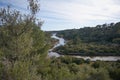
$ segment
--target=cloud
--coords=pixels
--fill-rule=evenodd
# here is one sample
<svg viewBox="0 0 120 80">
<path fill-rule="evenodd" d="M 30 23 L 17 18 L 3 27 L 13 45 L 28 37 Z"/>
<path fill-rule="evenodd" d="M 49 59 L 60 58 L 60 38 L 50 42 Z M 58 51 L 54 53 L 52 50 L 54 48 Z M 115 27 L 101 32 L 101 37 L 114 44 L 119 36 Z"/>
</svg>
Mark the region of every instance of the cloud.
<svg viewBox="0 0 120 80">
<path fill-rule="evenodd" d="M 77 1 L 73 0 L 75 1 L 71 3 L 67 2 L 59 2 L 54 0 L 54 2 L 49 2 L 45 1 L 47 2 L 44 1 L 45 5 L 44 3 L 44 8 L 42 9 L 47 10 L 53 12 L 54 12 L 60 16 L 60 17 L 62 16 L 66 19 L 72 20 L 74 21 L 78 21 L 91 20 L 94 16 L 95 15 L 96 15 L 96 19 L 100 20 L 103 19 L 107 19 L 108 16 L 110 16 L 110 18 L 116 17 L 114 15 L 115 13 L 119 13 L 120 11 L 120 6 L 118 5 L 113 5 L 111 0 L 103 0 L 105 1 L 101 0 L 98 1 L 94 0 L 86 0 L 88 1 L 92 1 L 93 6 L 92 4 L 91 6 L 86 4 L 86 5 L 81 4 L 81 2 L 76 0 Z M 104 15 L 104 18 L 98 15 L 102 15 L 100 14 Z M 83 1 L 81 0 L 82 2 L 83 4 Z"/>
<path fill-rule="evenodd" d="M 94 24 L 92 25 L 96 24 L 95 22 L 99 23 L 103 22 L 104 23 L 118 21 L 120 20 L 119 18 L 120 14 L 119 15 L 120 11 L 120 5 L 117 5 L 119 4 L 113 1 L 115 0 L 60 0 L 62 1 L 54 0 L 51 1 L 46 0 L 42 1 L 42 5 L 45 5 L 41 7 L 43 10 L 49 11 L 49 15 L 54 13 L 55 17 L 59 18 L 63 18 L 63 20 L 68 20 L 68 21 L 73 23 L 74 24 L 81 24 L 79 25 L 84 24 L 85 26 L 88 22 L 89 25 L 90 22 Z M 116 0 L 114 1 L 118 1 L 120 0 Z M 91 24 L 90 26 L 92 26 Z M 71 2 L 68 2 L 69 1 Z"/>
<path fill-rule="evenodd" d="M 85 25 L 95 26 L 96 24 L 100 24 L 114 22 L 120 21 L 120 0 L 40 0 L 40 4 L 41 4 L 40 8 L 41 10 L 37 15 L 38 18 L 40 18 L 45 21 L 45 22 L 42 29 L 45 30 L 65 29 L 70 28 L 79 28 L 81 26 L 83 27 Z M 26 12 L 26 8 L 28 4 L 26 0 L 1 0 L 0 3 L 9 4 L 13 5 L 14 7 L 18 9 L 23 10 L 23 12 Z"/>
</svg>

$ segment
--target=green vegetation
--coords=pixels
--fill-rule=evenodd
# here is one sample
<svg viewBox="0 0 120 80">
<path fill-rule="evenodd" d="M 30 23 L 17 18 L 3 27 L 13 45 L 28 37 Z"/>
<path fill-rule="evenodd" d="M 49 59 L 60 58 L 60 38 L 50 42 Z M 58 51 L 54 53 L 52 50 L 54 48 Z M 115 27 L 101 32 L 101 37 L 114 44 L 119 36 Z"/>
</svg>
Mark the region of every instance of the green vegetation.
<svg viewBox="0 0 120 80">
<path fill-rule="evenodd" d="M 90 56 L 120 56 L 120 45 L 119 47 L 120 43 L 120 22 L 119 22 L 115 24 L 114 23 L 108 24 L 98 25 L 95 27 L 87 27 L 78 29 L 66 30 L 62 31 L 58 31 L 56 32 L 58 36 L 65 38 L 66 41 L 67 39 L 67 44 L 65 46 L 61 46 L 55 49 L 55 51 L 61 54 L 71 55 L 75 55 Z"/>
<path fill-rule="evenodd" d="M 37 72 L 37 70 L 39 66 L 45 65 L 44 60 L 47 54 L 48 48 L 48 44 L 47 46 L 46 39 L 44 33 L 40 28 L 42 24 L 41 20 L 40 22 L 36 21 L 36 14 L 39 10 L 39 6 L 37 1 L 33 0 L 28 0 L 29 4 L 29 9 L 31 13 L 27 15 L 25 14 L 21 14 L 19 11 L 11 9 L 9 6 L 6 8 L 1 8 L 0 11 L 0 80 L 40 80 L 40 76 Z"/>
<path fill-rule="evenodd" d="M 119 74 L 120 76 L 119 68 L 120 70 L 120 63 L 118 62 L 101 62 L 103 61 L 90 62 L 89 60 L 85 60 L 71 57 L 66 57 L 67 56 L 63 57 L 55 58 L 50 59 L 50 61 L 49 65 L 41 69 L 38 70 L 39 74 L 41 74 L 42 80 L 67 80 L 65 79 L 70 80 L 118 80 L 120 79 Z"/>
<path fill-rule="evenodd" d="M 8 6 L 8 8 L 4 8 L 0 9 L 0 80 L 119 80 L 120 78 L 120 61 L 114 62 L 100 62 L 102 61 L 91 62 L 89 59 L 87 60 L 80 59 L 71 57 L 67 57 L 51 58 L 51 59 L 47 57 L 49 46 L 48 44 L 54 44 L 54 40 L 50 38 L 49 34 L 43 32 L 40 28 L 42 24 L 41 20 L 38 24 L 36 21 L 36 16 L 35 16 L 39 9 L 38 2 L 34 0 L 28 0 L 29 4 L 29 8 L 31 13 L 28 15 L 21 15 L 19 11 L 13 10 Z M 113 40 L 113 42 L 118 44 L 119 40 L 119 38 L 117 38 Z"/>
</svg>

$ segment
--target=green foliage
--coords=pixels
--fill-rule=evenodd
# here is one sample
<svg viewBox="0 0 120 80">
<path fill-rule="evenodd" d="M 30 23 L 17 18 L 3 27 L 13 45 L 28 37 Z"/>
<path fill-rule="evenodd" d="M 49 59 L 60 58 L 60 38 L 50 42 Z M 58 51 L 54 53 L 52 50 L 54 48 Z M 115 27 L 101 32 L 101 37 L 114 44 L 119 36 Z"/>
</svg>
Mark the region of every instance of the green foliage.
<svg viewBox="0 0 120 80">
<path fill-rule="evenodd" d="M 28 0 L 31 13 L 28 15 L 24 14 L 20 14 L 20 12 L 15 10 L 12 10 L 8 5 L 8 8 L 4 8 L 0 9 L 0 47 L 0 80 L 41 80 L 41 76 L 42 75 L 38 74 L 38 66 L 46 65 L 45 62 L 45 58 L 48 50 L 48 46 L 45 40 L 46 40 L 45 37 L 44 32 L 40 29 L 43 22 L 41 22 L 41 21 L 37 23 L 35 14 L 38 12 L 38 6 L 39 6 L 36 0 Z"/>
<path fill-rule="evenodd" d="M 61 54 L 68 55 L 74 55 L 91 56 L 119 56 L 120 51 L 119 47 L 120 48 L 119 44 L 120 42 L 120 22 L 119 22 L 115 24 L 111 23 L 112 24 L 106 24 L 95 26 L 97 27 L 86 27 L 78 29 L 74 29 L 61 31 L 56 31 L 56 32 L 58 36 L 62 36 L 67 42 L 65 46 L 61 46 L 56 48 L 57 49 L 53 50 Z"/>
<path fill-rule="evenodd" d="M 49 35 L 44 33 L 41 29 L 42 22 L 41 21 L 37 24 L 35 15 L 39 10 L 39 6 L 36 1 L 32 0 L 28 0 L 29 4 L 30 11 L 31 11 L 30 15 L 24 15 L 20 14 L 20 12 L 15 10 L 11 10 L 10 7 L 1 9 L 0 12 L 0 80 L 112 80 L 118 80 L 120 79 L 119 74 L 120 76 L 120 65 L 119 61 L 117 62 L 104 62 L 98 61 L 94 62 L 90 62 L 90 60 L 85 60 L 72 57 L 65 57 L 67 56 L 56 58 L 50 58 L 52 59 L 46 58 L 46 57 L 49 47 L 47 43 L 50 37 L 48 38 L 44 37 L 47 35 L 48 37 Z M 68 44 L 64 46 L 61 46 L 59 50 L 55 49 L 60 53 L 62 52 L 67 54 L 70 52 L 75 53 L 84 52 L 87 54 L 91 53 L 90 54 L 94 55 L 96 51 L 101 52 L 113 52 L 117 49 L 119 49 L 118 46 L 116 47 L 117 43 L 112 47 L 107 48 L 110 45 L 105 45 L 101 44 L 89 43 L 87 39 L 91 41 L 90 42 L 95 41 L 98 41 L 98 39 L 93 39 L 93 37 L 99 32 L 93 33 L 92 34 L 92 39 L 88 39 L 91 38 L 88 36 L 83 37 L 79 38 L 78 32 L 75 31 L 77 30 L 73 30 L 74 32 L 73 36 L 70 36 L 69 39 L 73 38 L 75 40 L 69 40 Z M 119 23 L 115 25 L 114 30 L 118 32 L 113 35 L 117 38 L 111 38 L 109 41 L 108 38 L 103 37 L 109 42 L 114 41 L 112 42 L 118 43 L 119 39 L 118 40 L 119 35 L 119 31 L 117 31 L 119 29 Z M 91 32 L 91 28 L 84 28 L 81 35 L 87 35 Z M 68 34 L 64 34 L 63 37 L 68 36 L 70 35 Z M 50 39 L 50 41 L 53 41 L 52 43 L 50 42 L 50 44 L 54 43 L 53 39 Z M 103 33 L 99 34 L 99 37 L 104 34 L 101 34 Z M 101 30 L 100 25 L 98 30 Z M 88 33 L 83 32 L 88 30 Z M 119 50 L 117 50 L 116 53 L 119 53 Z M 104 33 L 108 36 L 110 34 Z M 88 42 L 89 44 L 85 43 L 83 42 Z M 105 24 L 104 27 L 106 26 Z"/>
<path fill-rule="evenodd" d="M 84 59 L 82 64 L 77 64 L 74 62 L 72 62 L 73 57 L 72 59 L 72 57 L 67 58 L 69 57 L 62 57 L 54 59 L 53 59 L 49 67 L 52 68 L 48 70 L 48 74 L 46 74 L 48 78 L 45 80 L 66 80 L 64 79 L 73 80 L 119 80 L 119 69 L 118 67 L 120 66 L 119 62 L 103 62 L 101 61 L 91 62 L 88 64 L 87 65 L 85 60 L 84 62 Z M 67 60 L 65 61 L 69 60 L 68 61 L 67 63 L 63 60 Z"/>
<path fill-rule="evenodd" d="M 90 78 L 89 76 L 87 80 L 111 80 L 108 73 L 105 69 L 99 69 L 97 72 L 91 73 Z"/>
<path fill-rule="evenodd" d="M 98 61 L 97 61 L 91 65 L 93 66 L 91 67 L 98 68 L 100 67 L 100 62 Z"/>
<path fill-rule="evenodd" d="M 61 61 L 60 62 L 67 64 L 69 64 L 74 63 L 78 65 L 84 63 L 85 62 L 84 59 L 80 58 L 76 58 L 67 56 L 63 56 L 65 57 L 61 57 L 57 59 Z"/>
<path fill-rule="evenodd" d="M 109 73 L 112 79 L 117 80 L 119 80 L 120 78 L 119 74 L 120 76 L 120 67 L 115 67 L 115 69 L 111 69 L 110 68 Z"/>
</svg>

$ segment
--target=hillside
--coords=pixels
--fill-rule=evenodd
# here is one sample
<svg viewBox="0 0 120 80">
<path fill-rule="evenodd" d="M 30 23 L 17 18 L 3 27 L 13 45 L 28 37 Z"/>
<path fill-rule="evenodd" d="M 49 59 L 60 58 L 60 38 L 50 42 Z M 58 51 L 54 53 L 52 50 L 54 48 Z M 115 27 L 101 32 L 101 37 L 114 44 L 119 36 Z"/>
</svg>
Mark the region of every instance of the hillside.
<svg viewBox="0 0 120 80">
<path fill-rule="evenodd" d="M 55 49 L 55 51 L 61 54 L 71 55 L 75 55 L 92 56 L 120 56 L 120 22 L 113 24 L 115 23 L 108 24 L 98 25 L 95 27 L 86 27 L 78 29 L 65 30 L 61 31 L 54 31 L 50 33 L 57 33 L 57 36 L 62 37 L 67 41 L 67 44 L 65 46 L 61 46 Z"/>
</svg>

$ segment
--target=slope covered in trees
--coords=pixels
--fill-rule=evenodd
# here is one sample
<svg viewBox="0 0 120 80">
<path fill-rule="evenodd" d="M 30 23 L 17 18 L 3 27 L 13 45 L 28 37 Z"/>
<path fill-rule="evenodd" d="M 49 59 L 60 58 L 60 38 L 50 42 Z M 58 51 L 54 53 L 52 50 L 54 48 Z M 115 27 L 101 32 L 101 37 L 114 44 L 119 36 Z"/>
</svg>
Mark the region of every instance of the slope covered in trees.
<svg viewBox="0 0 120 80">
<path fill-rule="evenodd" d="M 59 47 L 54 50 L 61 54 L 65 54 L 80 55 L 89 56 L 87 55 L 92 56 L 98 56 L 96 55 L 103 56 L 113 56 L 120 55 L 120 22 L 119 22 L 115 24 L 114 23 L 108 24 L 98 25 L 95 27 L 87 27 L 78 29 L 66 30 L 62 31 L 58 31 L 56 32 L 58 36 L 65 38 L 67 40 L 67 44 L 64 46 Z"/>
</svg>

